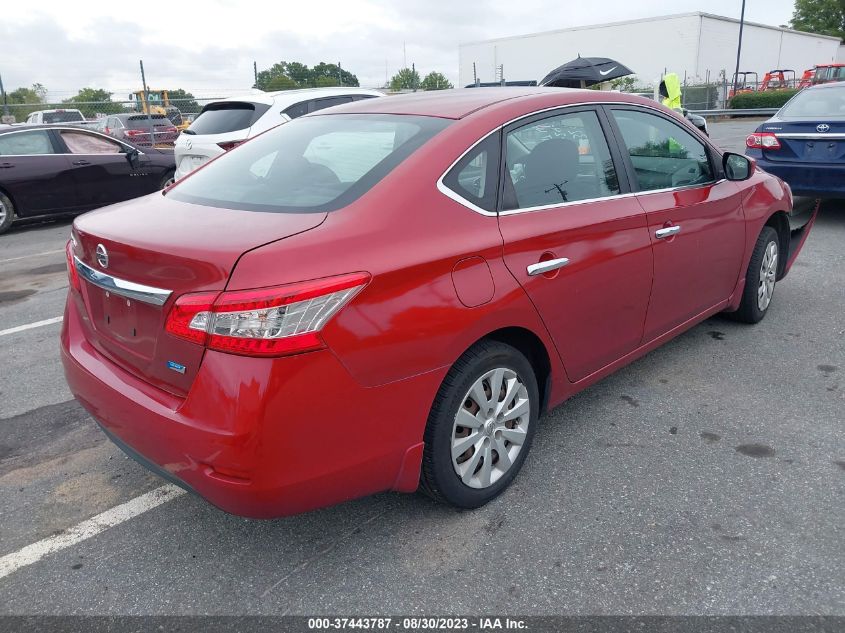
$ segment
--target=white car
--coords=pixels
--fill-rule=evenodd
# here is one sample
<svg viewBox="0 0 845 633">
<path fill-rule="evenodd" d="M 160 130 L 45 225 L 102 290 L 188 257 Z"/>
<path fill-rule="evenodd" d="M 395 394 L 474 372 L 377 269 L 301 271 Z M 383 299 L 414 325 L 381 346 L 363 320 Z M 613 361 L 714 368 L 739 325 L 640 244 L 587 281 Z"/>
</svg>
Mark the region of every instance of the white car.
<svg viewBox="0 0 845 633">
<path fill-rule="evenodd" d="M 88 121 L 79 109 L 52 109 L 47 110 L 34 111 L 27 116 L 26 124 L 57 124 L 76 125 L 84 127 L 97 127 L 97 121 Z"/>
<path fill-rule="evenodd" d="M 229 98 L 207 104 L 188 128 L 181 133 L 175 142 L 176 180 L 182 178 L 216 156 L 269 129 L 311 112 L 353 101 L 384 96 L 381 91 L 358 88 L 313 88 L 265 93 L 258 91 L 247 96 Z"/>
</svg>

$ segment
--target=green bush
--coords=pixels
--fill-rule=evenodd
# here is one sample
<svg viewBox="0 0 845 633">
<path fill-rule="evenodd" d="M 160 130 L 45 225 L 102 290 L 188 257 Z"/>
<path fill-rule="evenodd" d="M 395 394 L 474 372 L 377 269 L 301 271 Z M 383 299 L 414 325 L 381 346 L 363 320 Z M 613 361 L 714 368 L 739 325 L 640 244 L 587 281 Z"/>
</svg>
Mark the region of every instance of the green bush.
<svg viewBox="0 0 845 633">
<path fill-rule="evenodd" d="M 741 93 L 733 97 L 730 101 L 729 108 L 734 109 L 777 108 L 781 107 L 799 91 L 792 89 L 790 90 L 777 90 L 761 92 L 755 92 Z"/>
</svg>

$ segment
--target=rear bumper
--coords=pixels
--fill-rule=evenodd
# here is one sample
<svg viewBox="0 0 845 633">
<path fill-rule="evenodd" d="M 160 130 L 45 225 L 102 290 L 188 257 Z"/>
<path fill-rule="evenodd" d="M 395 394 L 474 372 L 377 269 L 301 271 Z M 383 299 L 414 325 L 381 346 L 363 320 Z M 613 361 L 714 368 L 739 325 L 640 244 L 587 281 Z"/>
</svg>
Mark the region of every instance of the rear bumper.
<svg viewBox="0 0 845 633">
<path fill-rule="evenodd" d="M 256 359 L 207 351 L 193 386 L 184 400 L 157 389 L 106 360 L 85 338 L 76 305 L 72 300 L 66 306 L 61 345 L 62 362 L 70 389 L 119 447 L 153 471 L 203 497 L 221 509 L 244 517 L 267 518 L 289 515 L 386 490 L 412 491 L 417 488 L 424 426 L 431 403 L 445 371 L 436 371 L 379 387 L 365 388 L 358 384 L 329 350 L 276 359 Z"/>
<path fill-rule="evenodd" d="M 803 247 L 817 216 L 820 204 L 819 199 L 804 197 L 794 197 L 792 210 L 788 216 L 790 233 L 790 240 L 786 263 L 781 278 L 785 277 L 790 270 L 795 260 Z"/>
<path fill-rule="evenodd" d="M 755 158 L 759 167 L 787 182 L 794 193 L 799 196 L 820 197 L 845 197 L 845 164 L 828 164 L 808 163 L 778 162 L 767 160 L 761 156 L 755 156 L 749 152 L 749 155 Z"/>
</svg>

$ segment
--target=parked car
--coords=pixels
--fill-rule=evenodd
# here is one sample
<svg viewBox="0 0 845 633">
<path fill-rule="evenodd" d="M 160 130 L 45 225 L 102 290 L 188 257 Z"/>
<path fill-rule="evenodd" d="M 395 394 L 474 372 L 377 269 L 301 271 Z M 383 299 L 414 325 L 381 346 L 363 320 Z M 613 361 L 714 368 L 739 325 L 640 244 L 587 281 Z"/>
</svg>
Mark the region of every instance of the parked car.
<svg viewBox="0 0 845 633">
<path fill-rule="evenodd" d="M 14 219 L 78 213 L 102 206 L 151 193 L 172 182 L 174 169 L 173 153 L 154 149 L 141 149 L 97 132 L 70 126 L 35 126 L 17 125 L 0 127 L 0 234 L 8 230 Z"/>
<path fill-rule="evenodd" d="M 130 142 L 140 147 L 150 147 L 150 128 L 152 123 L 155 146 L 172 146 L 179 135 L 178 130 L 166 115 L 158 114 L 121 113 L 107 116 L 102 124 L 102 131 L 118 139 Z"/>
<path fill-rule="evenodd" d="M 53 124 L 61 124 L 88 127 L 96 127 L 97 121 L 88 121 L 79 109 L 51 109 L 49 110 L 42 110 L 33 112 L 28 115 L 25 123 L 30 125 Z"/>
<path fill-rule="evenodd" d="M 616 93 L 529 88 L 481 88 L 369 100 L 302 117 L 249 141 L 162 193 L 78 217 L 67 249 L 70 283 L 61 338 L 63 364 L 70 389 L 116 443 L 155 471 L 234 514 L 258 517 L 286 515 L 381 491 L 418 489 L 461 508 L 479 507 L 506 489 L 526 459 L 541 413 L 719 311 L 751 324 L 766 317 L 776 282 L 787 276 L 816 216 L 790 233 L 791 191 L 742 155 L 723 153 L 673 112 L 642 98 Z"/>
<path fill-rule="evenodd" d="M 845 193 L 845 82 L 818 85 L 807 88 L 798 93 L 780 109 L 775 116 L 758 126 L 757 130 L 746 138 L 746 155 L 754 158 L 761 168 L 784 179 L 797 195 L 823 197 L 842 197 Z"/>
<path fill-rule="evenodd" d="M 228 98 L 205 105 L 190 126 L 180 134 L 175 146 L 176 165 L 176 180 L 182 178 L 214 157 L 271 128 L 303 115 L 340 104 L 383 96 L 380 91 L 358 88 L 318 88 L 265 93 L 258 91 L 248 96 Z"/>
</svg>

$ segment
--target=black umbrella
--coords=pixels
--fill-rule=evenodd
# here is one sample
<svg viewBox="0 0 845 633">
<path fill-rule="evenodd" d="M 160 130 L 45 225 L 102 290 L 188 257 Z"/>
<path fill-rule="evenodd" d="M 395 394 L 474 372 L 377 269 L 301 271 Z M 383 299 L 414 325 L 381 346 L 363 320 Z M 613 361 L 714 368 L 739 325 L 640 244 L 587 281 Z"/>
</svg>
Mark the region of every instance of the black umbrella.
<svg viewBox="0 0 845 633">
<path fill-rule="evenodd" d="M 575 88 L 582 88 L 606 81 L 633 74 L 632 70 L 620 63 L 612 59 L 596 57 L 583 57 L 579 57 L 553 70 L 539 82 L 539 86 Z"/>
</svg>

